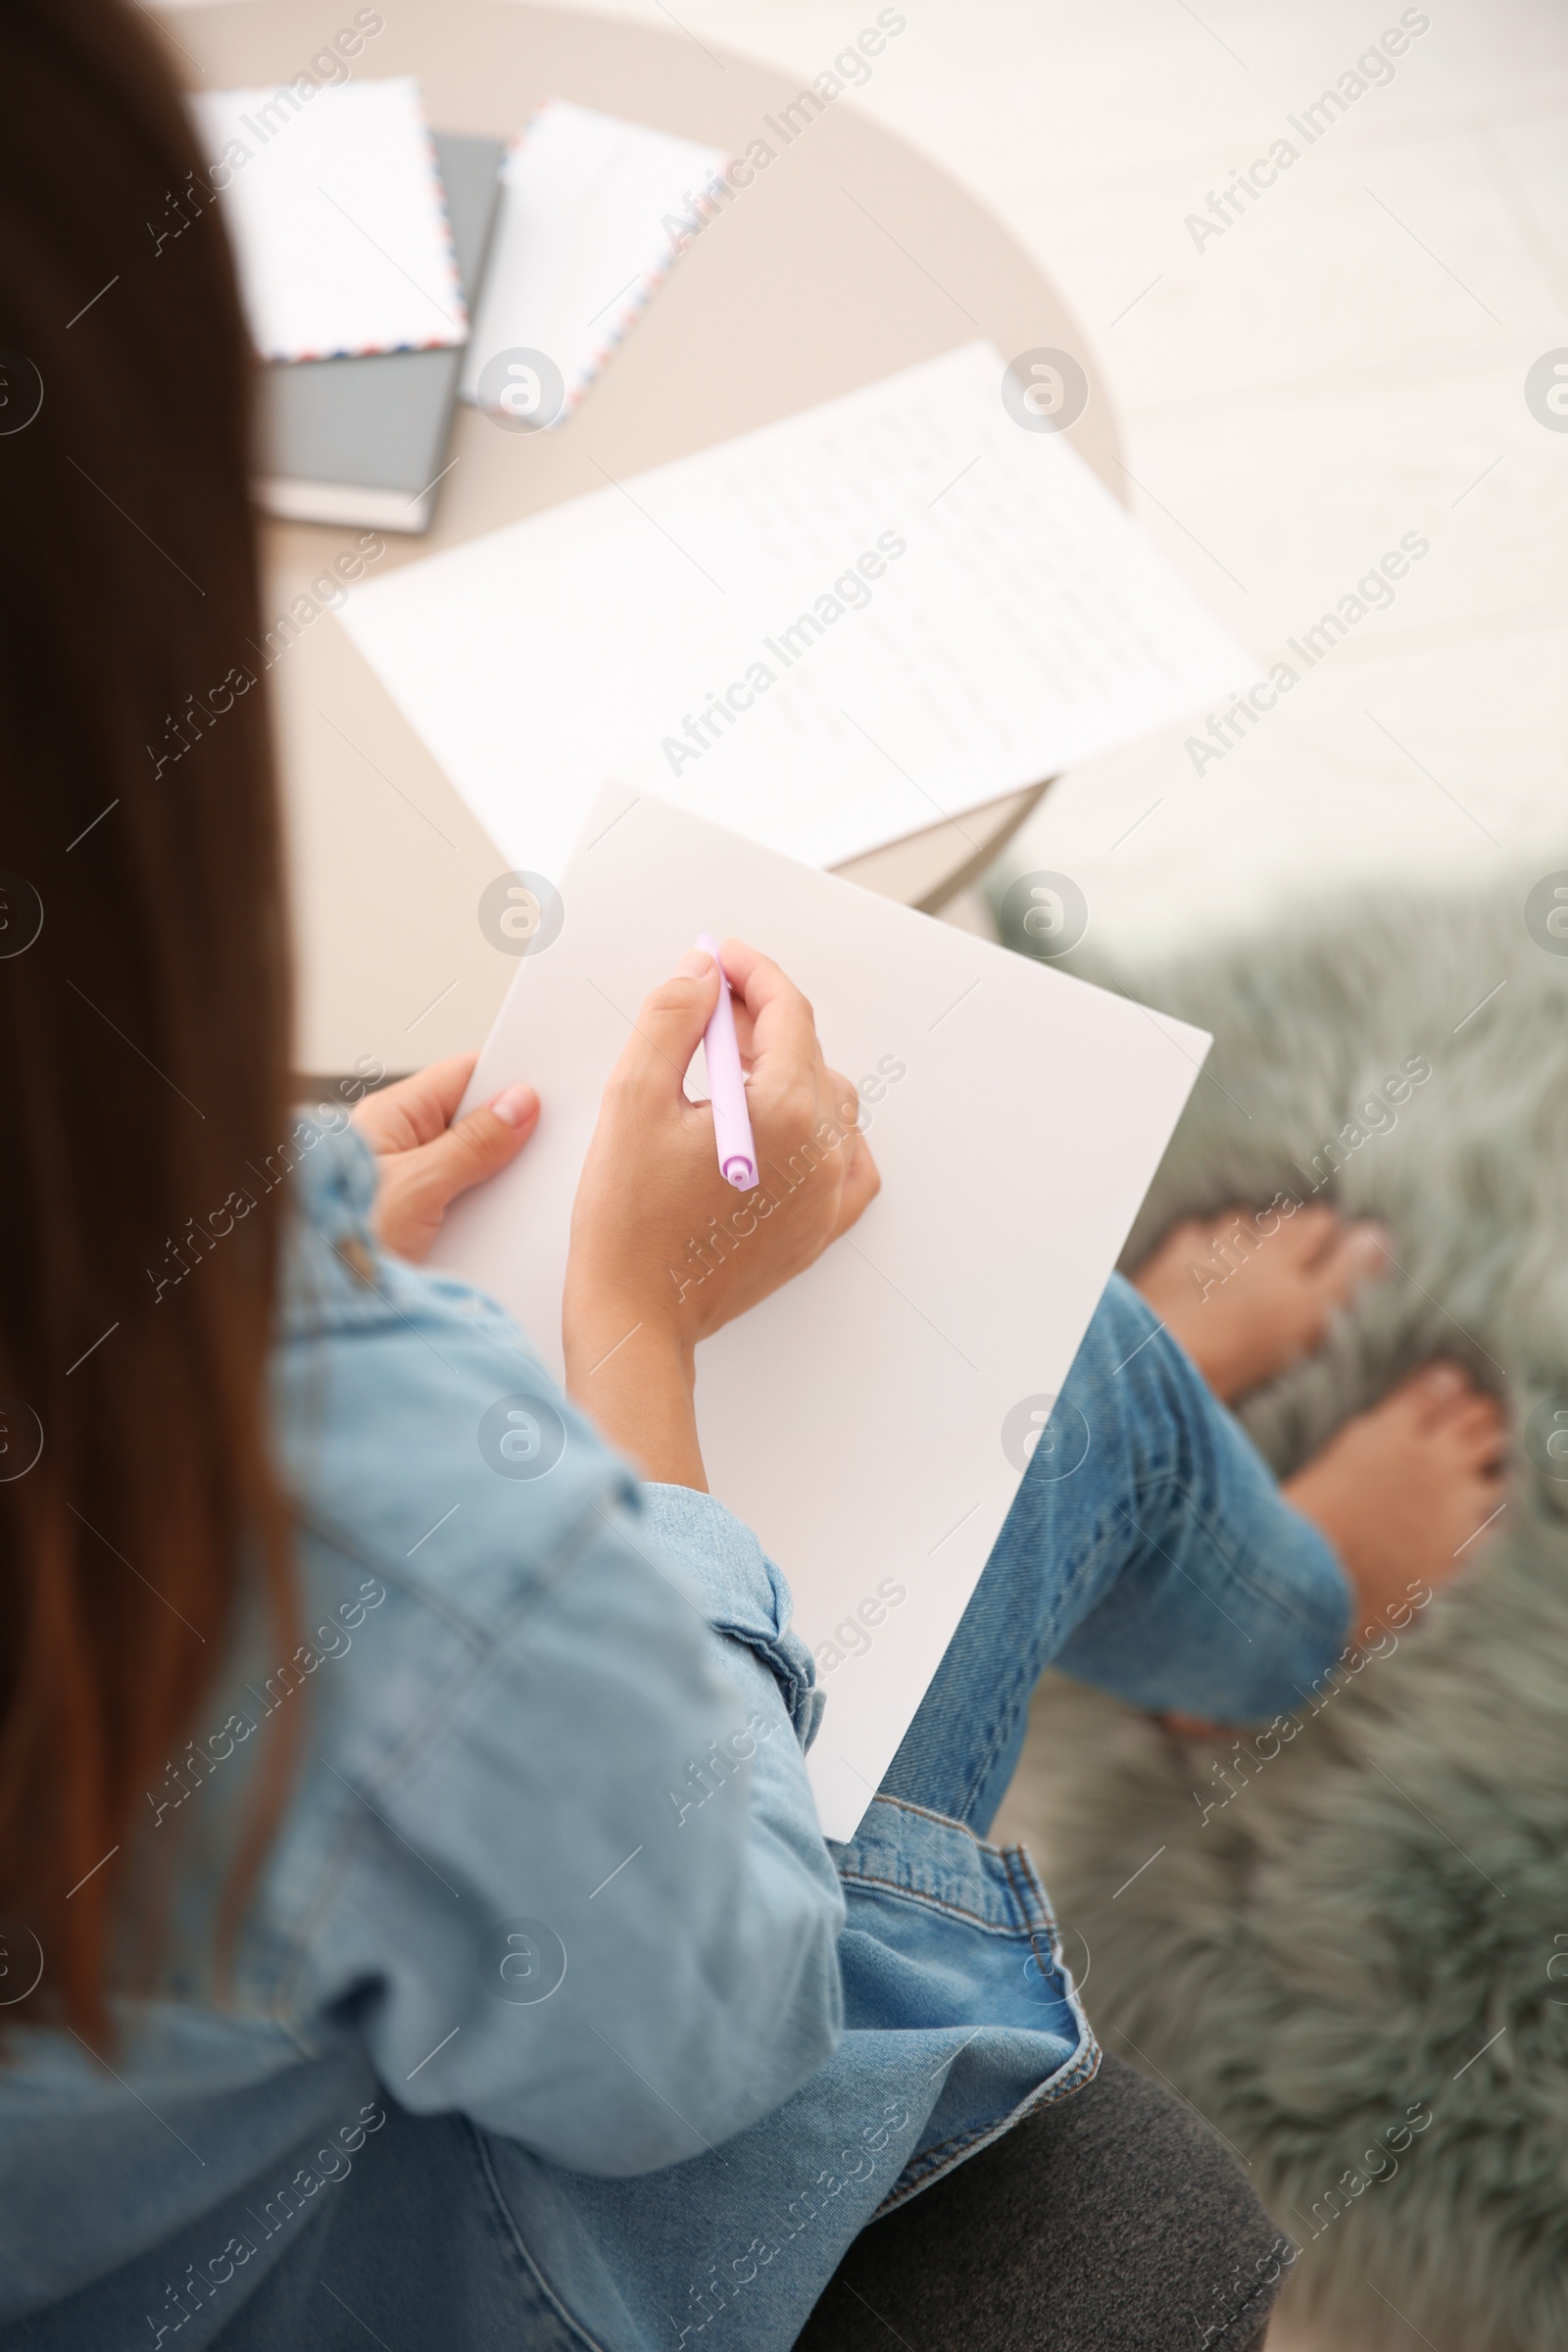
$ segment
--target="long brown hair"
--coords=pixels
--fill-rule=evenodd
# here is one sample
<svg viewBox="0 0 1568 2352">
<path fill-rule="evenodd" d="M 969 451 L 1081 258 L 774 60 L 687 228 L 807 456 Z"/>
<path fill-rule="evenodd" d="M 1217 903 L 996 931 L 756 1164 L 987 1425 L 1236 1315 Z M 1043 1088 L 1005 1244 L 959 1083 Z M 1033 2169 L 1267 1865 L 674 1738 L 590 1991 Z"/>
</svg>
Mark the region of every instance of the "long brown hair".
<svg viewBox="0 0 1568 2352">
<path fill-rule="evenodd" d="M 0 1925 L 42 1945 L 44 2013 L 103 2043 L 116 1931 L 145 1795 L 180 1743 L 220 1653 L 249 1555 L 285 1624 L 290 1619 L 287 1528 L 267 1450 L 264 1391 L 279 1242 L 277 1193 L 268 1193 L 213 1247 L 214 1212 L 283 1135 L 290 1005 L 279 834 L 262 690 L 241 685 L 260 629 L 255 534 L 247 484 L 253 369 L 230 259 L 215 212 L 187 199 L 202 166 L 174 82 L 143 15 L 119 0 L 8 0 L 0 18 Z"/>
</svg>

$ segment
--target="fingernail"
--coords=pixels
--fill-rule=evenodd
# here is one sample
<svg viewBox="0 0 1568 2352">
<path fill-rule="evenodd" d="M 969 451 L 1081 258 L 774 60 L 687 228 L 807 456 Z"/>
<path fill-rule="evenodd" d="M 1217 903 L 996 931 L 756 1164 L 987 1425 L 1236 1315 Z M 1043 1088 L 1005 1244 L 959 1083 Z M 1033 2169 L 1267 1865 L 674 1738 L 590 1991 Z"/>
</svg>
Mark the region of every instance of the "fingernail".
<svg viewBox="0 0 1568 2352">
<path fill-rule="evenodd" d="M 1389 1254 L 1389 1246 L 1393 1238 L 1390 1229 L 1374 1221 L 1366 1221 L 1353 1228 L 1349 1238 L 1349 1246 L 1357 1259 L 1368 1264 L 1375 1263 Z"/>
<path fill-rule="evenodd" d="M 706 975 L 712 960 L 707 951 L 694 948 L 684 954 L 677 968 L 680 972 L 688 976 L 699 977 Z"/>
<path fill-rule="evenodd" d="M 516 1084 L 507 1089 L 495 1099 L 490 1106 L 494 1114 L 506 1124 L 514 1128 L 521 1127 L 537 1108 L 537 1098 L 532 1088 L 524 1084 Z"/>
<path fill-rule="evenodd" d="M 1453 1395 L 1465 1386 L 1464 1377 L 1455 1367 L 1448 1365 L 1439 1365 L 1425 1375 L 1425 1385 L 1432 1395 Z"/>
</svg>

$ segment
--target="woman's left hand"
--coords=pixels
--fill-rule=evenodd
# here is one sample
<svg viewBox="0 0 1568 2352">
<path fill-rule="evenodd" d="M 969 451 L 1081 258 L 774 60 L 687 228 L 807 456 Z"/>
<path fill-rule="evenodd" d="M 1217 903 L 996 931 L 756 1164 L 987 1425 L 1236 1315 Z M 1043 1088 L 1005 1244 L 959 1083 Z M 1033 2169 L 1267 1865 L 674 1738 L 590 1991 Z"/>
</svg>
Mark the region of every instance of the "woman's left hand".
<svg viewBox="0 0 1568 2352">
<path fill-rule="evenodd" d="M 498 1172 L 514 1159 L 537 1124 L 540 1101 L 530 1086 L 514 1085 L 454 1126 L 453 1117 L 478 1057 L 472 1053 L 441 1061 L 361 1100 L 351 1121 L 377 1157 L 379 1182 L 371 1222 L 384 1249 L 409 1260 L 421 1261 L 432 1246 L 450 1202 L 462 1193 Z"/>
</svg>

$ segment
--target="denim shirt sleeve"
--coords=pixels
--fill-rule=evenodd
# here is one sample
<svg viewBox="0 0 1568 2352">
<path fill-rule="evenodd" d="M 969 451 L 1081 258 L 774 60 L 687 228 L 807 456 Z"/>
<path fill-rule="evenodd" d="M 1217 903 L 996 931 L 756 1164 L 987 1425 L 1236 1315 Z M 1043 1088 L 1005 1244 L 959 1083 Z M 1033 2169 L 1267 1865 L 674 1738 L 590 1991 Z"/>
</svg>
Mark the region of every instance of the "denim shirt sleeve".
<svg viewBox="0 0 1568 2352">
<path fill-rule="evenodd" d="M 388 2089 L 414 2111 L 457 2110 L 561 2165 L 595 2175 L 638 2174 L 704 2152 L 776 2107 L 834 2052 L 844 2024 L 837 1942 L 845 1906 L 806 1776 L 803 1741 L 815 1721 L 809 1658 L 787 1629 L 788 1592 L 752 1536 L 710 1496 L 637 1484 L 557 1390 L 567 1450 L 549 1477 L 517 1482 L 487 1467 L 474 1432 L 507 1393 L 551 1387 L 514 1326 L 476 1295 L 375 1254 L 364 1226 L 364 1168 L 337 1166 L 315 1184 L 318 1299 L 285 1351 L 284 1411 L 301 1435 L 293 1455 L 316 1541 L 371 1566 L 387 1591 L 374 1635 L 317 1684 L 322 1708 L 298 1856 L 303 1893 L 279 2002 L 311 2038 L 311 2020 L 352 2016 Z M 356 1285 L 344 1233 L 372 1249 L 373 1279 Z"/>
<path fill-rule="evenodd" d="M 676 1486 L 646 1484 L 640 1490 L 649 1532 L 682 1566 L 697 1586 L 710 1623 L 720 1633 L 748 1647 L 772 1673 L 802 1747 L 809 1747 L 819 1726 L 826 1698 L 814 1680 L 814 1666 L 806 1644 L 790 1629 L 791 1598 L 785 1579 L 762 1550 L 756 1535 L 710 1494 Z"/>
</svg>

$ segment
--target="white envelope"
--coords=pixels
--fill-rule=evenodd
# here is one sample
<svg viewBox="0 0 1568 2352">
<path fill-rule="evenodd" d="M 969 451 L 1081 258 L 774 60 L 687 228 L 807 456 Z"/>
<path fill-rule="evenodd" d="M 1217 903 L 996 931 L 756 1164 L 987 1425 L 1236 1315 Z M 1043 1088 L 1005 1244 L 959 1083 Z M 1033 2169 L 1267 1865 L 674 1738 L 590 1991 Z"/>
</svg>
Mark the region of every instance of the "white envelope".
<svg viewBox="0 0 1568 2352">
<path fill-rule="evenodd" d="M 189 101 L 235 254 L 244 305 L 257 352 L 269 361 L 301 361 L 464 344 L 468 324 L 437 163 L 417 82 L 408 75 L 301 90 L 299 84 L 196 93 Z"/>
<path fill-rule="evenodd" d="M 484 367 L 502 351 L 528 350 L 545 355 L 561 377 L 559 422 L 568 416 L 678 259 L 682 239 L 703 224 L 700 197 L 727 161 L 722 152 L 557 98 L 547 102 L 517 136 L 503 168 L 501 204 L 459 391 L 466 401 L 479 402 Z"/>
</svg>

